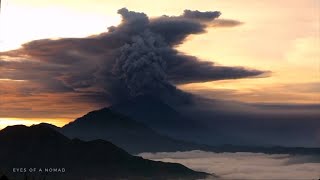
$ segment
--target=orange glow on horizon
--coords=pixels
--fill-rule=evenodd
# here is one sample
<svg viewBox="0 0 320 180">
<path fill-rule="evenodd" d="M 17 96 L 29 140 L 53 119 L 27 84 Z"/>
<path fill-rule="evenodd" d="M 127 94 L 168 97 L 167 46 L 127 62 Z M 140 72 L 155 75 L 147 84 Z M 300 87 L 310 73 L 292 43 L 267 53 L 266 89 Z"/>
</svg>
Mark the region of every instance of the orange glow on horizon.
<svg viewBox="0 0 320 180">
<path fill-rule="evenodd" d="M 59 127 L 61 127 L 69 122 L 71 120 L 61 119 L 47 119 L 35 118 L 31 119 L 13 118 L 0 118 L 0 130 L 3 129 L 8 126 L 20 125 L 24 125 L 29 126 L 42 123 L 49 123 Z"/>
</svg>

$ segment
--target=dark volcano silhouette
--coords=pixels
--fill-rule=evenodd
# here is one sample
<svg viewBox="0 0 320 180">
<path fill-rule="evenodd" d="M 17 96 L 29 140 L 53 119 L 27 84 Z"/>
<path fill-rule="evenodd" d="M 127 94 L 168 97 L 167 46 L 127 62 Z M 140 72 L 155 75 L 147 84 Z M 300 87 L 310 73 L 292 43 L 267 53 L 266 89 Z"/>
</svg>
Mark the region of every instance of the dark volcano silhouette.
<svg viewBox="0 0 320 180">
<path fill-rule="evenodd" d="M 90 112 L 82 117 L 62 127 L 61 132 L 67 136 L 71 138 L 78 138 L 83 140 L 87 140 L 102 139 L 109 141 L 126 150 L 131 153 L 150 152 L 159 152 L 180 151 L 200 149 L 203 148 L 202 145 L 195 144 L 173 139 L 158 133 L 142 123 L 134 120 L 112 110 L 108 108 L 105 108 L 100 110 Z M 52 125 L 47 125 L 48 127 L 52 127 Z"/>
<path fill-rule="evenodd" d="M 29 127 L 22 126 L 16 126 L 8 127 L 0 131 L 0 169 L 10 173 L 7 175 L 16 177 L 20 175 L 16 173 L 12 174 L 12 168 L 26 167 L 27 168 L 33 167 L 42 168 L 66 168 L 66 172 L 58 175 L 51 175 L 55 178 L 62 179 L 127 179 L 178 179 L 189 179 L 204 178 L 207 174 L 191 170 L 180 164 L 157 162 L 144 159 L 140 157 L 133 156 L 109 142 L 101 140 L 96 140 L 87 142 L 77 139 L 72 140 L 51 128 L 44 125 L 36 125 Z M 49 172 L 47 179 L 51 177 Z M 19 176 L 23 177 L 24 173 Z"/>
<path fill-rule="evenodd" d="M 168 104 L 153 96 L 141 95 L 126 101 L 121 102 L 110 107 L 110 109 L 114 111 L 124 115 L 138 122 L 142 123 L 156 131 L 162 134 L 164 134 L 176 139 L 194 139 L 193 136 L 200 135 L 204 132 L 209 131 L 206 126 L 199 122 L 184 116 L 173 108 Z"/>
<path fill-rule="evenodd" d="M 90 112 L 82 117 L 64 126 L 60 131 L 67 136 L 71 138 L 78 138 L 84 140 L 88 140 L 101 139 L 109 141 L 131 153 L 135 154 L 143 152 L 170 152 L 179 151 L 200 150 L 218 152 L 256 152 L 290 154 L 314 154 L 319 153 L 320 148 L 309 148 L 270 146 L 242 145 L 234 145 L 226 143 L 215 145 L 206 145 L 193 140 L 192 138 L 196 139 L 205 138 L 214 140 L 223 138 L 214 132 L 210 131 L 201 125 L 194 125 L 195 122 L 183 116 L 168 105 L 155 98 L 145 96 L 141 96 L 110 107 L 95 111 Z M 60 128 L 47 124 L 46 126 L 56 129 Z"/>
<path fill-rule="evenodd" d="M 183 140 L 200 144 L 206 144 L 212 146 L 221 146 L 227 144 L 231 144 L 241 146 L 264 146 L 268 147 L 277 146 L 285 146 L 294 147 L 298 146 L 309 147 L 319 147 L 318 129 L 319 125 L 319 117 L 315 114 L 306 115 L 300 110 L 299 112 L 289 111 L 286 106 L 276 106 L 276 108 L 282 108 L 281 112 L 272 113 L 264 108 L 257 108 L 260 106 L 238 102 L 207 99 L 194 96 L 193 102 L 182 104 L 177 104 L 167 103 L 156 97 L 143 95 L 131 99 L 111 106 L 110 109 L 126 116 L 136 121 L 144 124 L 157 132 L 170 137 L 170 138 Z M 288 116 L 287 113 L 298 113 L 294 116 Z M 304 119 L 306 123 L 301 123 Z"/>
</svg>

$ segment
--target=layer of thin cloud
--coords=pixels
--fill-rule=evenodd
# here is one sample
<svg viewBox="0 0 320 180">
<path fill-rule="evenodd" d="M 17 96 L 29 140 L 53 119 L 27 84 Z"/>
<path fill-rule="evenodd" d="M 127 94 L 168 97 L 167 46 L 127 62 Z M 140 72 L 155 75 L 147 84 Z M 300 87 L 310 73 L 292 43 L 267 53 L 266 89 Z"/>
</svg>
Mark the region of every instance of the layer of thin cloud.
<svg viewBox="0 0 320 180">
<path fill-rule="evenodd" d="M 295 179 L 318 179 L 320 176 L 320 157 L 302 156 L 296 155 L 296 156 L 284 154 L 244 153 L 218 153 L 199 151 L 190 151 L 186 152 L 179 152 L 169 153 L 165 152 L 159 153 L 143 153 L 138 155 L 145 158 L 159 161 L 180 163 L 192 169 L 216 174 L 222 179 Z"/>
</svg>

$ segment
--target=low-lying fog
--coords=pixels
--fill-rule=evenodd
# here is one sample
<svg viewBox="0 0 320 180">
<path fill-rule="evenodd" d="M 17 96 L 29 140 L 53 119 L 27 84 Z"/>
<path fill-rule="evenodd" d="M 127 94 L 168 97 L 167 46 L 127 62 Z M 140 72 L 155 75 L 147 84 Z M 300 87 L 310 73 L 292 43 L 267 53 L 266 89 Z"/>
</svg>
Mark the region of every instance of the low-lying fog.
<svg viewBox="0 0 320 180">
<path fill-rule="evenodd" d="M 159 161 L 180 163 L 192 169 L 209 173 L 213 173 L 221 178 L 232 179 L 320 179 L 320 156 L 309 156 L 281 154 L 246 153 L 217 153 L 200 151 L 196 151 L 180 152 L 169 153 L 165 152 L 157 153 L 142 153 L 138 155 L 148 159 Z"/>
</svg>

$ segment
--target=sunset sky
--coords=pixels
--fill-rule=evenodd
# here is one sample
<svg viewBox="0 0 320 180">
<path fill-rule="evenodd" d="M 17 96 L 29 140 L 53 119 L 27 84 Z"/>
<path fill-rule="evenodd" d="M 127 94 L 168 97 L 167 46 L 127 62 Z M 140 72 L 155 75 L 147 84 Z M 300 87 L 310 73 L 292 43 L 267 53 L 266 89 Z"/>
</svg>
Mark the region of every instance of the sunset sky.
<svg viewBox="0 0 320 180">
<path fill-rule="evenodd" d="M 121 0 L 28 0 L 2 0 L 2 8 L 0 18 L 0 51 L 5 52 L 10 50 L 19 49 L 22 44 L 39 39 L 54 39 L 71 37 L 80 38 L 106 32 L 108 27 L 120 24 L 122 18 L 116 11 L 126 6 L 130 11 L 143 12 L 150 17 L 166 15 L 175 16 L 182 14 L 185 9 L 204 11 L 219 11 L 223 14 L 218 18 L 240 22 L 235 25 L 225 26 L 213 25 L 207 29 L 206 33 L 189 36 L 185 42 L 175 48 L 184 53 L 190 55 L 225 66 L 238 66 L 269 72 L 259 77 L 184 84 L 178 85 L 180 89 L 207 97 L 253 103 L 310 104 L 320 104 L 320 0 L 265 0 L 261 1 L 253 0 L 179 0 L 175 1 L 169 0 L 158 1 L 140 0 L 127 1 Z M 59 92 L 54 90 L 46 92 L 38 91 L 38 84 L 29 80 L 4 78 L 0 77 L 0 129 L 8 125 L 19 124 L 31 124 L 46 121 L 60 126 L 89 111 L 108 105 L 108 102 L 99 103 L 85 99 L 69 92 Z M 8 56 L 0 54 L 0 60 L 5 61 L 13 60 Z M 0 72 L 6 68 L 6 72 L 10 71 L 0 63 Z"/>
</svg>

